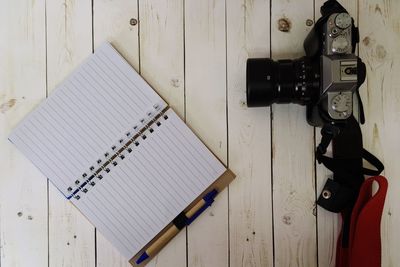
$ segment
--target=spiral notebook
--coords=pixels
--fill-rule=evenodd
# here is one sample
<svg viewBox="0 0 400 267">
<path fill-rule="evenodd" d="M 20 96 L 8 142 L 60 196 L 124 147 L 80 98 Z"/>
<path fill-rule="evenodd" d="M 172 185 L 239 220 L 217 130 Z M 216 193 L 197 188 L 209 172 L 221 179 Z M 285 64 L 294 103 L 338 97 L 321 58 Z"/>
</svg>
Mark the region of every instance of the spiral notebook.
<svg viewBox="0 0 400 267">
<path fill-rule="evenodd" d="M 60 192 L 78 208 L 117 249 L 128 259 L 141 252 L 152 239 L 170 224 L 174 218 L 209 189 L 215 186 L 224 187 L 234 177 L 223 164 L 216 158 L 157 93 L 147 84 L 108 42 L 101 46 L 63 82 L 59 85 L 47 99 L 17 125 L 9 137 L 10 141 L 37 166 L 46 177 L 58 188 Z M 226 177 L 223 181 L 219 181 L 219 177 Z"/>
</svg>

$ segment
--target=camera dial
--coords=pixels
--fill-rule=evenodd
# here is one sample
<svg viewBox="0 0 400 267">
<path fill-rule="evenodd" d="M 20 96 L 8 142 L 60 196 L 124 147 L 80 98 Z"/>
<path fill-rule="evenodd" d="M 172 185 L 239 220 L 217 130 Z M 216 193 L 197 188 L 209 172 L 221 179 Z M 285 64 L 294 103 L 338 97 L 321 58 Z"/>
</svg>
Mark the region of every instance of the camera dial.
<svg viewBox="0 0 400 267">
<path fill-rule="evenodd" d="M 335 18 L 335 25 L 340 28 L 343 29 L 345 29 L 351 26 L 352 24 L 351 16 L 347 13 L 339 13 Z"/>
<path fill-rule="evenodd" d="M 332 102 L 332 109 L 338 112 L 345 112 L 349 110 L 350 106 L 350 104 L 352 100 L 348 95 L 344 94 L 339 94 L 333 98 L 331 104 Z"/>
<path fill-rule="evenodd" d="M 347 38 L 343 36 L 339 36 L 335 38 L 334 38 L 332 42 L 331 47 L 333 53 L 346 53 L 349 49 L 349 42 Z"/>
<path fill-rule="evenodd" d="M 352 102 L 353 100 L 351 91 L 346 91 L 344 92 L 328 92 L 328 101 L 329 103 L 328 112 L 331 117 L 331 118 L 340 120 L 341 119 L 345 119 L 349 117 L 352 113 Z"/>
<path fill-rule="evenodd" d="M 353 22 L 351 16 L 347 13 L 335 13 L 329 16 L 327 23 L 326 22 L 324 32 L 325 40 L 324 45 L 323 54 L 329 55 L 342 54 L 352 54 L 352 29 L 351 27 Z"/>
</svg>

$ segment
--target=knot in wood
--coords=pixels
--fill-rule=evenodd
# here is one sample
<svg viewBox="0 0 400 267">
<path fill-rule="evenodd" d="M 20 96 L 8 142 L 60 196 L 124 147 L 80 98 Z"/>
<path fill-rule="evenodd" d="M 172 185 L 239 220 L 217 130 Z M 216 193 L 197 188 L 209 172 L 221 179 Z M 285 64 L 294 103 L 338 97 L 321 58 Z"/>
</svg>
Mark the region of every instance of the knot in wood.
<svg viewBox="0 0 400 267">
<path fill-rule="evenodd" d="M 282 18 L 278 20 L 278 27 L 279 31 L 284 32 L 289 32 L 291 28 L 291 24 L 288 18 Z"/>
</svg>

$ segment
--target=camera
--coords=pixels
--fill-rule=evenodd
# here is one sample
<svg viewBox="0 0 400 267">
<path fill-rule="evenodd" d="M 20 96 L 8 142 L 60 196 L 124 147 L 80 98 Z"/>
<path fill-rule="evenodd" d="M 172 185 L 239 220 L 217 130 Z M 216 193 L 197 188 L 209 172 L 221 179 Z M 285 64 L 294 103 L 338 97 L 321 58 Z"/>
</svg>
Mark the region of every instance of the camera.
<svg viewBox="0 0 400 267">
<path fill-rule="evenodd" d="M 307 121 L 310 125 L 321 127 L 327 123 L 336 124 L 344 123 L 353 115 L 353 96 L 355 92 L 360 101 L 358 89 L 365 79 L 366 71 L 365 64 L 355 54 L 355 47 L 359 40 L 359 35 L 353 19 L 343 7 L 335 1 L 333 6 L 329 0 L 321 9 L 322 16 L 315 24 L 304 41 L 305 56 L 294 60 L 288 59 L 275 61 L 269 58 L 251 58 L 247 60 L 246 79 L 246 89 L 247 107 L 253 107 L 268 106 L 274 103 L 294 103 L 306 106 Z"/>
</svg>

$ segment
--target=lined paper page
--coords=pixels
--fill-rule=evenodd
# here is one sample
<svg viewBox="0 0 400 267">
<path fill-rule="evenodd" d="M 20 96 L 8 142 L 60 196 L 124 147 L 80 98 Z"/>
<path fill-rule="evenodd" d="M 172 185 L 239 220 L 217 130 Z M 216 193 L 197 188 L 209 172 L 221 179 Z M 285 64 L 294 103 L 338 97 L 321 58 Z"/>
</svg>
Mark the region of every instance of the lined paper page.
<svg viewBox="0 0 400 267">
<path fill-rule="evenodd" d="M 54 90 L 50 97 L 23 120 L 11 134 L 9 138 L 56 186 L 65 196 L 69 198 L 96 227 L 128 259 L 135 254 L 153 238 L 212 183 L 223 174 L 226 169 L 170 108 L 149 128 L 145 128 L 167 105 L 115 50 L 111 45 L 107 43 L 103 45 Z M 147 129 L 136 140 L 127 147 L 127 142 L 143 128 Z M 110 161 L 113 155 L 118 156 Z"/>
<path fill-rule="evenodd" d="M 135 133 L 134 127 L 140 130 L 140 125 L 150 120 L 155 113 L 167 105 L 115 50 L 110 44 L 105 43 L 65 80 L 53 92 L 42 104 L 22 121 L 11 134 L 9 138 L 56 186 L 65 196 L 71 195 L 67 188 L 74 185 L 76 180 L 80 182 L 84 181 L 86 176 L 90 175 L 91 169 L 96 169 L 106 160 L 105 153 L 112 154 L 112 146 L 118 147 L 118 141 L 128 133 Z"/>
<path fill-rule="evenodd" d="M 88 189 L 87 193 L 80 192 L 80 200 L 72 199 L 73 203 L 82 211 L 104 236 L 108 238 L 128 260 L 153 238 L 213 182 L 224 173 L 226 169 L 170 108 L 166 113 L 167 119 L 159 118 L 161 125 L 153 124 L 151 134 L 149 129 L 143 133 L 147 138 L 138 137 L 139 145 L 131 144 L 132 152 L 123 153 L 125 159 L 118 159 L 118 165 L 111 168 L 110 172 L 100 180 L 95 178 L 96 184 Z"/>
</svg>

